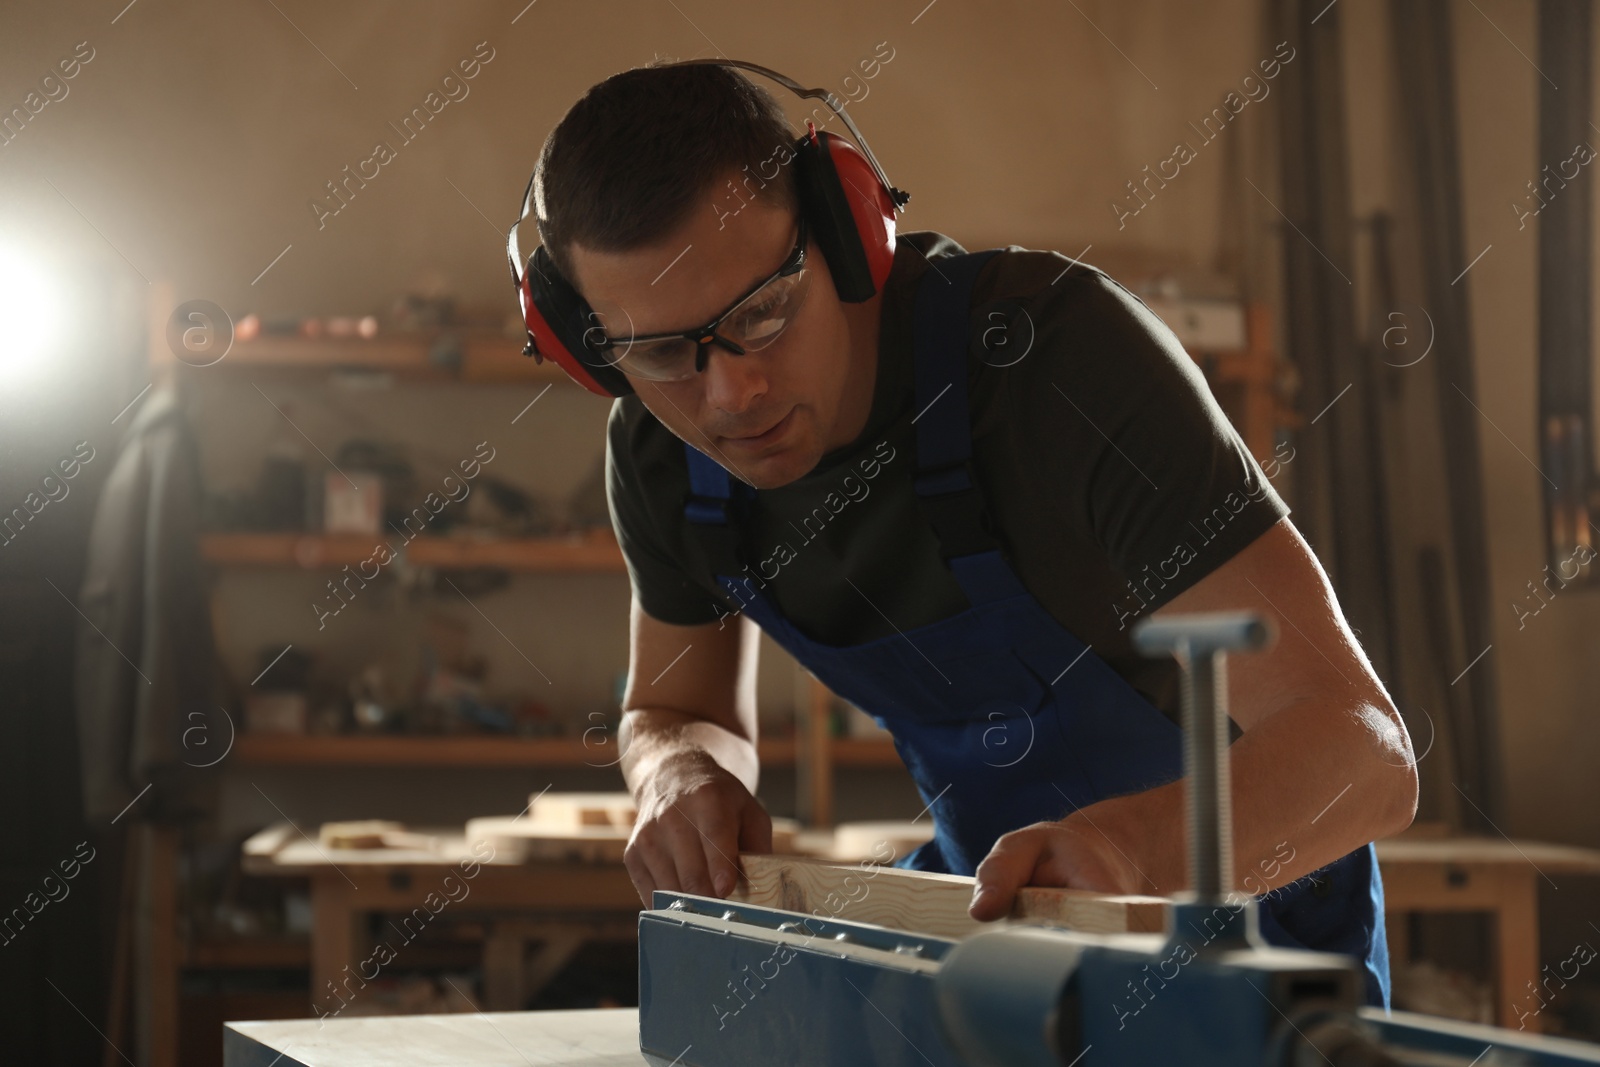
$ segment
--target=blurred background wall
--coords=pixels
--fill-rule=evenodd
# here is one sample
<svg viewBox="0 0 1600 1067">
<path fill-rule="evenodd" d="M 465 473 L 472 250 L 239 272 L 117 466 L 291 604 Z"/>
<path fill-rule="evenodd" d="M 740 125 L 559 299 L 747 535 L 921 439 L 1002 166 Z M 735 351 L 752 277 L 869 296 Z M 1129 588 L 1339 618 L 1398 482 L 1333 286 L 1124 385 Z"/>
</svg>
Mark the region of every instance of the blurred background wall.
<svg viewBox="0 0 1600 1067">
<path fill-rule="evenodd" d="M 12 2 L 0 13 L 0 109 L 18 108 L 59 62 L 76 55 L 80 67 L 0 149 L 0 245 L 52 282 L 57 303 L 8 307 L 8 329 L 26 307 L 44 308 L 63 343 L 49 364 L 0 383 L 0 487 L 7 503 L 83 440 L 102 450 L 68 496 L 1 554 L 7 685 L 0 686 L 0 784 L 10 886 L 75 831 L 69 657 L 75 588 L 96 488 L 149 377 L 151 294 L 210 300 L 240 317 L 381 313 L 402 293 L 445 294 L 514 317 L 503 237 L 545 134 L 587 86 L 652 58 L 739 57 L 847 97 L 852 115 L 896 184 L 914 194 L 902 229 L 939 229 L 971 248 L 1016 244 L 1080 256 L 1114 274 L 1168 272 L 1191 290 L 1267 301 L 1283 322 L 1283 249 L 1303 238 L 1279 210 L 1277 88 L 1246 108 L 1134 216 L 1129 185 L 1289 39 L 1262 2 L 915 0 L 870 5 L 725 0 L 329 5 L 282 0 L 226 4 Z M 1497 673 L 1498 757 L 1507 785 L 1496 823 L 1507 835 L 1600 845 L 1600 599 L 1574 591 L 1521 627 L 1515 607 L 1546 562 L 1537 457 L 1534 230 L 1520 228 L 1511 206 L 1537 175 L 1535 7 L 1531 0 L 1482 0 L 1452 9 L 1466 247 L 1489 250 L 1458 283 L 1469 290 Z M 316 442 L 358 431 L 424 438 L 430 463 L 469 456 L 478 441 L 493 441 L 496 473 L 530 491 L 564 499 L 595 470 L 609 404 L 572 386 L 441 387 L 435 394 L 199 381 L 192 395 L 209 486 L 239 488 L 282 430 L 281 408 Z M 466 626 L 496 672 L 530 682 L 546 666 L 553 694 L 579 712 L 611 707 L 617 673 L 626 669 L 626 579 L 617 575 L 517 578 L 511 588 L 441 608 Z M 1340 34 L 1354 215 L 1394 215 L 1405 297 L 1414 301 L 1419 276 L 1405 133 L 1397 115 L 1396 67 L 1415 44 L 1396 37 L 1380 0 L 1336 0 L 1312 31 Z M 315 578 L 230 575 L 219 591 L 220 651 L 234 674 L 249 678 L 259 645 L 297 642 L 352 661 L 415 648 L 419 618 L 356 604 L 360 623 L 319 637 L 311 611 L 288 607 L 282 582 L 303 584 L 295 606 L 317 594 Z M 294 815 L 311 822 L 370 810 L 422 810 L 403 776 L 353 772 L 333 780 L 266 768 L 222 776 L 221 817 L 245 829 L 273 816 L 262 796 L 296 796 Z M 1403 385 L 1406 431 L 1385 457 L 1413 527 L 1441 521 L 1435 390 L 1418 374 Z M 466 813 L 512 809 L 543 780 L 503 770 L 444 777 Z M 464 59 L 478 73 L 407 142 L 395 130 Z M 789 668 L 769 641 L 763 670 L 764 711 L 794 702 Z M 377 177 L 346 187 L 340 210 L 329 188 L 386 141 L 396 149 Z M 1347 265 L 1363 323 L 1374 310 L 1361 266 L 1369 261 L 1363 232 Z M 1402 707 L 1422 752 L 1439 709 Z M 849 803 L 915 805 L 906 794 L 880 795 L 870 781 Z M 1456 803 L 1447 778 L 1430 777 L 1424 807 Z M 1323 447 L 1314 425 L 1295 441 L 1301 455 Z M 857 64 L 893 53 L 865 82 Z M 769 776 L 780 807 L 793 781 Z"/>
</svg>

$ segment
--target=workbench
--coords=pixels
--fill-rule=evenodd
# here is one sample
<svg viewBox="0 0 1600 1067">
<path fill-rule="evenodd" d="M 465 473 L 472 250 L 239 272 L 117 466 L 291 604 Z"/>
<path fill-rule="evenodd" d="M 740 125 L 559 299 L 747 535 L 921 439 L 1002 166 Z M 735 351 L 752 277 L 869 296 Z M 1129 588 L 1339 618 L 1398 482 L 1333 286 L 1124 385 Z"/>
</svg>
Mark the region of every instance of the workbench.
<svg viewBox="0 0 1600 1067">
<path fill-rule="evenodd" d="M 1541 881 L 1557 888 L 1558 875 L 1600 876 L 1600 851 L 1556 844 L 1485 837 L 1433 837 L 1405 834 L 1375 843 L 1384 885 L 1386 920 L 1392 968 L 1410 960 L 1407 912 L 1479 912 L 1493 915 L 1496 952 L 1496 1026 L 1535 1031 L 1542 1029 L 1538 1012 L 1519 1018 L 1518 1007 L 1529 1008 L 1540 979 L 1538 897 Z"/>
<path fill-rule="evenodd" d="M 602 1009 L 575 1011 L 454 1014 L 401 1017 L 377 1017 L 228 1023 L 224 1033 L 224 1067 L 341 1067 L 526 1067 L 530 1064 L 552 1064 L 570 1067 L 639 1067 L 646 1062 L 639 1050 L 637 1009 Z"/>
<path fill-rule="evenodd" d="M 1396 966 L 1409 960 L 1408 913 L 1482 912 L 1494 919 L 1497 1026 L 1540 1030 L 1538 1014 L 1517 1015 L 1540 976 L 1538 885 L 1565 875 L 1600 877 L 1600 851 L 1547 843 L 1482 837 L 1433 837 L 1423 830 L 1376 842 L 1383 879 L 1391 957 Z M 493 1011 L 516 1010 L 590 937 L 627 937 L 636 924 L 640 902 L 620 863 L 484 862 L 471 887 L 471 907 L 501 909 L 518 914 L 491 924 L 484 955 L 484 1005 Z M 244 867 L 249 873 L 309 878 L 312 898 L 312 991 L 326 990 L 366 950 L 356 932 L 365 915 L 379 911 L 403 912 L 419 906 L 453 865 L 465 842 L 461 835 L 441 835 L 442 852 L 392 849 L 329 852 L 276 827 L 257 836 L 245 848 Z M 530 957 L 528 945 L 540 944 Z"/>
<path fill-rule="evenodd" d="M 635 939 L 640 900 L 621 863 L 486 861 L 474 864 L 475 874 L 463 875 L 460 863 L 471 855 L 462 834 L 441 832 L 430 849 L 327 849 L 310 840 L 274 828 L 247 841 L 241 864 L 247 874 L 304 877 L 309 880 L 312 912 L 311 989 L 314 1000 L 358 970 L 368 946 L 364 929 L 365 917 L 374 912 L 407 913 L 426 908 L 428 897 L 444 902 L 435 913 L 499 911 L 507 915 L 490 920 L 484 948 L 484 1004 L 492 1010 L 517 1010 L 589 939 Z M 528 945 L 536 942 L 540 947 L 529 958 Z"/>
</svg>

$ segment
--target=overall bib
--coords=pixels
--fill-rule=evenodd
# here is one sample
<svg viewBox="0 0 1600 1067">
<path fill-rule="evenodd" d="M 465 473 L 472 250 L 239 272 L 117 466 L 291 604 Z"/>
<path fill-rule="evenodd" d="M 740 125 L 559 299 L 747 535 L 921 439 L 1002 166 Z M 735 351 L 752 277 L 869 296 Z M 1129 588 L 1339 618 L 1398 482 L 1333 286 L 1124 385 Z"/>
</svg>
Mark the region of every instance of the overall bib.
<svg viewBox="0 0 1600 1067">
<path fill-rule="evenodd" d="M 916 492 L 941 544 L 942 553 L 971 607 L 934 623 L 851 646 L 826 645 L 803 634 L 742 573 L 739 516 L 756 491 L 686 442 L 691 488 L 686 513 L 721 585 L 756 623 L 827 687 L 887 727 L 935 822 L 935 838 L 896 863 L 911 869 L 970 875 L 1002 834 L 1036 822 L 1057 819 L 1098 801 L 1163 785 L 1183 777 L 1182 730 L 1050 614 L 1023 586 L 986 525 L 981 494 L 968 473 L 971 448 L 967 387 L 970 291 L 978 270 L 999 248 L 944 259 L 921 278 L 915 302 Z M 1383 892 L 1374 849 L 1370 843 L 1260 900 L 1260 932 L 1271 944 L 1345 953 L 1362 963 L 1368 1004 L 1389 1006 L 1389 970 L 1383 919 Z"/>
</svg>

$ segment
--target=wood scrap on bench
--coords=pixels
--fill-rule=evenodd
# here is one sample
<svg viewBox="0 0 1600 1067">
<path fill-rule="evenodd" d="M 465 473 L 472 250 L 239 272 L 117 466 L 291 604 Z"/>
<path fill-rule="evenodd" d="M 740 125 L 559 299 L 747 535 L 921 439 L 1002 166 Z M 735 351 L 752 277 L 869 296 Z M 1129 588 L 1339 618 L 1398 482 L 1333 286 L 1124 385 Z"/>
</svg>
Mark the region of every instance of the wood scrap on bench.
<svg viewBox="0 0 1600 1067">
<path fill-rule="evenodd" d="M 546 793 L 535 795 L 525 813 L 514 816 L 491 816 L 472 818 L 465 825 L 465 836 L 469 847 L 486 841 L 500 862 L 548 862 L 621 863 L 636 816 L 635 804 L 628 793 Z M 772 819 L 774 852 L 793 852 L 799 825 L 791 819 Z"/>
<path fill-rule="evenodd" d="M 525 816 L 531 821 L 556 830 L 580 831 L 597 827 L 631 832 L 636 817 L 636 804 L 629 792 L 577 792 L 565 793 L 549 791 L 532 796 Z"/>
<path fill-rule="evenodd" d="M 493 855 L 502 862 L 569 861 L 591 863 L 621 863 L 631 831 L 604 826 L 570 827 L 537 823 L 524 816 L 499 816 L 468 819 L 464 833 L 470 847 L 486 841 L 493 849 Z"/>
<path fill-rule="evenodd" d="M 438 847 L 438 839 L 431 835 L 412 832 L 402 823 L 383 820 L 360 820 L 356 821 L 330 822 L 322 824 L 318 832 L 318 842 L 321 847 L 331 849 L 412 849 L 430 852 Z"/>
</svg>

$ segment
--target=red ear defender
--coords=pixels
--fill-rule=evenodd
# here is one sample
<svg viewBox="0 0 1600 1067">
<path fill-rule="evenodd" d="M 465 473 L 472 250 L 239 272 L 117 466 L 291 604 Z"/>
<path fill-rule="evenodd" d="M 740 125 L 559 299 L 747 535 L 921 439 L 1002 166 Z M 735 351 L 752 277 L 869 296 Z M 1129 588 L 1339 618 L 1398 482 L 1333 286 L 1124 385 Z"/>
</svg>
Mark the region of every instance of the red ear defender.
<svg viewBox="0 0 1600 1067">
<path fill-rule="evenodd" d="M 588 330 L 602 330 L 586 302 L 560 274 L 542 245 L 529 257 L 518 286 L 519 300 L 530 342 L 523 353 L 553 360 L 576 382 L 597 395 L 611 397 L 626 395 L 634 391 L 626 376 L 585 344 L 584 339 Z"/>
<path fill-rule="evenodd" d="M 717 64 L 753 71 L 782 84 L 801 98 L 821 99 L 842 121 L 857 144 L 828 133 L 818 133 L 808 120 L 808 132 L 795 143 L 794 165 L 800 208 L 823 254 L 841 301 L 862 303 L 881 291 L 892 269 L 895 250 L 895 217 L 910 195 L 892 186 L 841 103 L 825 89 L 808 89 L 779 73 L 743 61 L 699 58 L 663 66 Z M 602 328 L 586 301 L 558 270 L 542 246 L 522 262 L 516 233 L 531 207 L 536 171 L 525 191 L 521 214 L 507 235 L 507 255 L 529 339 L 523 354 L 553 360 L 576 382 L 599 396 L 618 397 L 635 392 L 625 375 L 607 360 L 605 351 L 592 349 L 584 339 Z"/>
<path fill-rule="evenodd" d="M 866 301 L 881 290 L 892 268 L 896 241 L 895 202 L 872 165 L 856 146 L 834 134 L 817 132 L 809 121 L 808 132 L 796 147 L 797 178 L 802 204 L 826 257 L 841 301 L 856 303 Z"/>
</svg>

